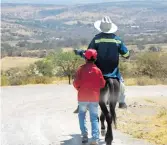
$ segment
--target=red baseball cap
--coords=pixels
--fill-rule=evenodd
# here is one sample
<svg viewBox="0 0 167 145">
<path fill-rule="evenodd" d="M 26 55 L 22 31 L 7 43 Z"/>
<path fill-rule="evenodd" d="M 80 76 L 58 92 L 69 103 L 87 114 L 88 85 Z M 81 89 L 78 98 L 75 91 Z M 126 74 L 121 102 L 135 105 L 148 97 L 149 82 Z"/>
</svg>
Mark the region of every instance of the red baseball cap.
<svg viewBox="0 0 167 145">
<path fill-rule="evenodd" d="M 85 58 L 88 60 L 92 59 L 90 58 L 96 59 L 97 57 L 97 51 L 94 49 L 91 48 L 87 50 L 86 51 L 84 54 Z"/>
</svg>

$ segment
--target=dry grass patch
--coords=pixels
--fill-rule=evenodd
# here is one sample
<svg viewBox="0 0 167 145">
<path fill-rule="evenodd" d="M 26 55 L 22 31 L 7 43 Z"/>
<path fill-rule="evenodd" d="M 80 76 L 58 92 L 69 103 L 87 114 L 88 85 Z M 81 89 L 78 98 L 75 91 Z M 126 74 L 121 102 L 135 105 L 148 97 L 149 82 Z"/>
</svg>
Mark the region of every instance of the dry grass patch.
<svg viewBox="0 0 167 145">
<path fill-rule="evenodd" d="M 52 77 L 52 84 L 57 84 L 64 83 L 68 83 L 68 77 Z"/>
<path fill-rule="evenodd" d="M 20 68 L 24 68 L 30 65 L 31 64 L 32 64 L 37 61 L 41 59 L 40 58 L 36 58 L 22 57 L 5 57 L 1 59 L 1 69 L 4 70 L 8 70 L 8 69 L 17 67 Z"/>
<path fill-rule="evenodd" d="M 137 85 L 141 86 L 152 85 L 167 84 L 167 81 L 166 80 L 162 80 L 154 78 L 150 78 L 146 76 L 142 76 L 144 77 L 130 78 L 125 78 L 124 81 L 125 79 L 125 84 L 129 86 Z"/>
<path fill-rule="evenodd" d="M 167 108 L 165 107 L 161 107 L 164 105 L 158 104 L 156 102 L 150 99 L 145 99 L 145 103 L 141 105 L 142 104 L 136 103 L 139 105 L 135 105 L 135 108 L 133 105 L 129 106 L 127 111 L 123 110 L 118 110 L 118 129 L 125 133 L 129 134 L 136 138 L 147 140 L 158 145 L 167 145 Z M 166 107 L 167 105 L 167 100 L 163 100 L 166 102 Z"/>
</svg>

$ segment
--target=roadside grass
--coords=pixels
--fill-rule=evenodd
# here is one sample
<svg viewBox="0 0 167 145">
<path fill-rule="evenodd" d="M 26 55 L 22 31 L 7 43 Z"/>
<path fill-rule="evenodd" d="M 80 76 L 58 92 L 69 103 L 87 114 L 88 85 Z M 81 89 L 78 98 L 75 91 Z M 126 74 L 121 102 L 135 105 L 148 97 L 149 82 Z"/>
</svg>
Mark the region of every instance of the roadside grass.
<svg viewBox="0 0 167 145">
<path fill-rule="evenodd" d="M 67 85 L 68 81 L 68 78 L 66 77 L 48 77 L 42 76 L 41 77 L 37 77 L 37 78 L 34 77 L 30 77 L 25 80 L 22 80 L 21 84 L 19 85 L 34 84 L 53 84 L 66 83 Z M 126 78 L 124 79 L 125 81 L 126 86 L 139 86 L 154 85 L 158 85 L 163 84 L 163 85 L 167 84 L 167 82 L 166 82 L 159 80 L 153 79 L 149 79 L 146 77 L 144 78 L 145 77 L 139 77 L 137 78 Z M 10 86 L 10 80 L 8 80 L 8 78 L 4 76 L 2 76 L 0 77 L 1 81 L 1 86 Z M 72 82 L 74 80 L 71 80 L 71 84 Z M 144 79 L 146 78 L 148 79 Z"/>
<path fill-rule="evenodd" d="M 156 103 L 152 100 L 150 99 L 145 99 L 146 102 L 151 103 Z"/>
<path fill-rule="evenodd" d="M 68 78 L 64 77 L 55 77 L 39 76 L 33 76 L 29 77 L 17 78 L 11 82 L 11 80 L 9 80 L 6 76 L 2 76 L 0 77 L 1 79 L 1 86 L 10 86 L 21 85 L 40 84 L 63 84 L 61 83 L 67 84 L 68 82 Z M 71 82 L 72 84 L 72 81 Z M 12 84 L 13 83 L 15 84 Z"/>
<path fill-rule="evenodd" d="M 157 117 L 157 118 L 161 118 L 165 116 L 167 116 L 167 109 L 165 108 L 163 108 L 158 112 Z"/>
<path fill-rule="evenodd" d="M 130 78 L 125 78 L 124 80 L 126 85 L 128 86 L 132 86 L 136 85 L 140 86 L 151 85 L 161 85 L 159 84 L 163 85 L 167 84 L 167 80 L 162 80 L 155 78 L 150 78 L 146 76 L 142 76 L 144 77 L 140 77 L 132 78 L 134 77 Z"/>
<path fill-rule="evenodd" d="M 145 111 L 147 111 L 147 115 L 142 111 L 140 115 L 134 112 L 128 111 L 126 113 L 122 111 L 118 111 L 119 116 L 118 123 L 118 129 L 125 133 L 129 134 L 136 138 L 143 139 L 156 144 L 159 145 L 167 145 L 167 108 L 163 107 L 159 104 L 159 107 L 155 106 L 154 109 L 156 110 L 155 114 L 152 114 L 148 115 L 148 111 L 146 106 Z M 154 102 L 150 100 L 146 100 L 151 103 Z M 138 112 L 140 109 L 141 108 L 137 108 Z M 143 107 L 142 110 L 143 111 Z"/>
</svg>

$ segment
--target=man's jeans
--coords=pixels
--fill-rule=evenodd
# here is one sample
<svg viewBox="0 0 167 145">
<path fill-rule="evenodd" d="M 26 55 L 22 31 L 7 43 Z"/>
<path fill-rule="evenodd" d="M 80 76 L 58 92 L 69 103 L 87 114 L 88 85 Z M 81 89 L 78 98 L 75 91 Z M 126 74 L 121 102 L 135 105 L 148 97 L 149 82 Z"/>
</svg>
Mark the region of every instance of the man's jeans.
<svg viewBox="0 0 167 145">
<path fill-rule="evenodd" d="M 94 141 L 98 142 L 99 138 L 99 130 L 98 115 L 98 102 L 79 102 L 79 113 L 78 115 L 79 119 L 79 123 L 82 136 L 86 136 L 88 135 L 88 131 L 86 125 L 86 112 L 88 109 L 90 114 L 90 118 L 92 129 L 92 141 Z"/>
</svg>

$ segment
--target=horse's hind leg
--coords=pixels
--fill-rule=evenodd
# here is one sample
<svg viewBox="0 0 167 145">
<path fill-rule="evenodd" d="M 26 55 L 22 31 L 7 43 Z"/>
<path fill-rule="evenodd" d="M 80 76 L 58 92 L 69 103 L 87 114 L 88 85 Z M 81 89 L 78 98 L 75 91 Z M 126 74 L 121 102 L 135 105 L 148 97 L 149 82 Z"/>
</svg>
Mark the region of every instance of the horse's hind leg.
<svg viewBox="0 0 167 145">
<path fill-rule="evenodd" d="M 104 117 L 105 116 L 107 124 L 107 132 L 105 136 L 105 139 L 106 145 L 111 145 L 111 143 L 113 139 L 112 130 L 111 126 L 112 122 L 112 119 L 110 114 L 105 103 L 104 102 L 100 102 L 99 104 L 103 113 Z"/>
<path fill-rule="evenodd" d="M 114 90 L 113 91 L 113 95 L 109 97 L 111 98 L 109 105 L 110 111 L 110 112 L 112 116 L 113 122 L 114 120 L 115 128 L 116 126 L 116 114 L 115 110 L 116 106 L 119 96 L 120 85 L 118 80 L 116 79 L 111 80 L 113 81 Z"/>
<path fill-rule="evenodd" d="M 107 132 L 105 136 L 105 139 L 106 145 L 111 145 L 112 139 L 113 141 L 112 126 L 112 118 L 110 113 L 107 108 L 106 101 L 108 100 L 104 100 L 107 98 L 105 98 L 108 92 L 109 87 L 107 82 L 106 85 L 101 91 L 100 94 L 100 100 L 99 104 L 102 112 L 106 120 L 107 124 Z"/>
<path fill-rule="evenodd" d="M 113 120 L 116 127 L 116 114 L 115 109 L 117 101 L 119 94 L 119 84 L 118 80 L 114 79 L 111 80 L 110 78 L 109 83 L 109 89 L 110 87 L 109 91 L 110 89 L 109 103 L 110 113 L 106 116 L 106 120 L 108 125 L 107 131 L 105 139 L 106 143 L 106 145 L 111 145 L 113 140 L 112 122 Z"/>
<path fill-rule="evenodd" d="M 100 118 L 101 124 L 101 135 L 104 136 L 105 136 L 106 133 L 105 128 L 105 123 L 104 125 L 105 118 L 104 114 L 101 112 Z"/>
<path fill-rule="evenodd" d="M 106 143 L 106 145 L 111 145 L 113 140 L 113 135 L 112 126 L 112 122 L 113 120 L 116 125 L 116 117 L 115 108 L 117 100 L 117 98 L 115 98 L 114 87 L 115 83 L 114 85 L 115 82 L 114 79 L 108 79 L 109 91 L 109 96 L 108 100 L 110 111 L 106 117 L 107 124 L 108 126 L 106 135 L 105 139 Z"/>
<path fill-rule="evenodd" d="M 113 138 L 112 125 L 112 117 L 109 112 L 108 115 L 106 117 L 107 126 L 107 130 L 105 138 L 106 145 L 112 145 Z"/>
<path fill-rule="evenodd" d="M 103 113 L 102 111 L 100 117 L 101 125 L 101 129 L 105 129 L 105 123 L 104 125 L 105 117 Z"/>
</svg>

